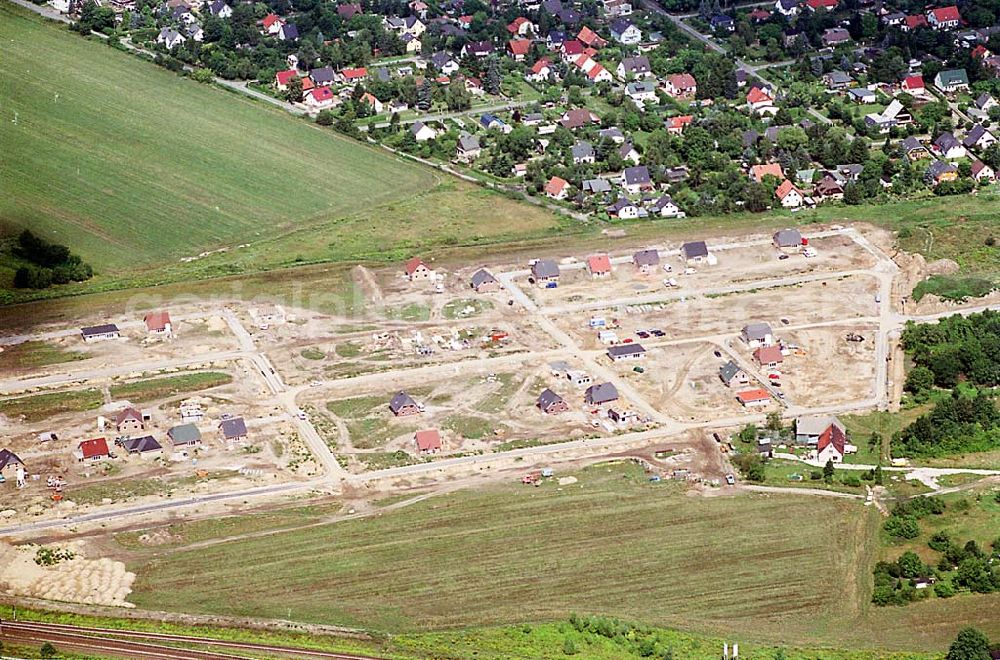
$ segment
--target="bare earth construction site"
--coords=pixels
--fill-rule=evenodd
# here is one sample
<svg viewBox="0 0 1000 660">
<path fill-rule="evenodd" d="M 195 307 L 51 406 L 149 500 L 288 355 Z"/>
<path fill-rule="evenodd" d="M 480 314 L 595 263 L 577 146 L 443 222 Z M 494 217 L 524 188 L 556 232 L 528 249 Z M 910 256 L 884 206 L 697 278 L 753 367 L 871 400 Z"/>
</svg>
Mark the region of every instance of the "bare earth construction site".
<svg viewBox="0 0 1000 660">
<path fill-rule="evenodd" d="M 125 606 L 134 576 L 85 540 L 107 529 L 143 529 L 168 521 L 221 517 L 246 510 L 336 500 L 346 503 L 342 516 L 367 515 L 373 501 L 445 492 L 494 481 L 528 481 L 623 457 L 639 461 L 651 477 L 681 480 L 693 494 L 731 496 L 748 487 L 735 481 L 721 438 L 773 411 L 785 418 L 886 409 L 898 405 L 903 371 L 896 340 L 905 321 L 932 321 L 942 314 L 904 303 L 909 291 L 889 250 L 891 236 L 869 228 L 832 226 L 804 232 L 794 240 L 764 235 L 710 238 L 702 245 L 609 243 L 607 254 L 539 254 L 521 263 L 478 263 L 445 270 L 415 258 L 396 269 L 354 271 L 355 291 L 367 313 L 362 318 L 323 314 L 282 301 L 190 301 L 150 310 L 142 304 L 122 318 L 82 318 L 77 325 L 35 329 L 33 335 L 0 338 L 5 369 L 0 384 L 0 421 L 6 448 L 24 463 L 15 480 L 12 461 L 0 490 L 1 532 L 13 542 L 71 543 L 77 558 L 49 570 L 25 571 L 25 547 L 2 546 L 0 580 L 14 596 Z M 98 589 L 85 575 L 102 575 Z"/>
</svg>

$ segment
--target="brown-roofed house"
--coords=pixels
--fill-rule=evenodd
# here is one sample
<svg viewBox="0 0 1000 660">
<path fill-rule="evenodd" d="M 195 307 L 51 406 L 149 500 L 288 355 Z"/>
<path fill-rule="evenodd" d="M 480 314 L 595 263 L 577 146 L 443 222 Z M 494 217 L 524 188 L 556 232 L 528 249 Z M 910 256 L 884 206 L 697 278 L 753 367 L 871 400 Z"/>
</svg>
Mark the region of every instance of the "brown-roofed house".
<svg viewBox="0 0 1000 660">
<path fill-rule="evenodd" d="M 429 269 L 419 257 L 414 257 L 406 262 L 405 267 L 407 276 L 410 281 L 426 280 L 432 278 L 434 274 L 433 270 Z"/>
<path fill-rule="evenodd" d="M 766 175 L 770 175 L 780 180 L 785 178 L 782 168 L 779 163 L 769 163 L 765 164 L 752 165 L 750 175 L 756 182 L 761 183 Z"/>
<path fill-rule="evenodd" d="M 416 432 L 414 437 L 418 451 L 422 454 L 438 453 L 442 447 L 442 442 L 438 429 L 427 429 Z"/>
<path fill-rule="evenodd" d="M 817 444 L 817 461 L 823 464 L 831 460 L 834 464 L 842 461 L 846 450 L 846 437 L 842 429 L 835 424 L 831 424 L 819 437 Z"/>
<path fill-rule="evenodd" d="M 156 311 L 145 315 L 144 320 L 147 330 L 150 334 L 163 335 L 168 336 L 172 334 L 172 324 L 168 311 Z"/>
<path fill-rule="evenodd" d="M 119 412 L 116 416 L 115 421 L 117 431 L 121 434 L 128 434 L 140 431 L 145 428 L 142 414 L 134 408 L 128 407 Z"/>
<path fill-rule="evenodd" d="M 593 255 L 587 258 L 586 264 L 588 272 L 595 278 L 604 278 L 609 276 L 612 272 L 612 268 L 609 256 L 604 253 L 599 255 Z"/>
<path fill-rule="evenodd" d="M 783 357 L 780 346 L 763 346 L 754 351 L 753 355 L 761 367 L 771 369 L 778 368 L 783 361 Z"/>
</svg>

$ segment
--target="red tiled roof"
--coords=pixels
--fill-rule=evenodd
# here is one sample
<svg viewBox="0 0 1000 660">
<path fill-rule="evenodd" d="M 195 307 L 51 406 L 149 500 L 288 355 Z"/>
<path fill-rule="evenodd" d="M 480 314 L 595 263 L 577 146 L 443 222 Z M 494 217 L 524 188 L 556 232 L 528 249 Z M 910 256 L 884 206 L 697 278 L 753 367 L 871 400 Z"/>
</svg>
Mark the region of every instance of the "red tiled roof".
<svg viewBox="0 0 1000 660">
<path fill-rule="evenodd" d="M 531 45 L 531 41 L 526 39 L 512 39 L 508 41 L 508 50 L 514 55 L 525 55 L 529 52 Z"/>
<path fill-rule="evenodd" d="M 907 89 L 924 89 L 925 85 L 922 76 L 918 75 L 906 77 L 903 82 L 903 87 Z"/>
<path fill-rule="evenodd" d="M 838 0 L 807 0 L 806 5 L 812 9 L 819 9 L 821 8 L 832 9 L 838 6 Z"/>
<path fill-rule="evenodd" d="M 769 164 L 757 165 L 752 166 L 751 171 L 752 178 L 759 183 L 762 181 L 765 176 L 770 175 L 780 179 L 784 179 L 784 174 L 780 164 L 776 163 L 767 163 Z"/>
<path fill-rule="evenodd" d="M 528 19 L 523 17 L 517 17 L 507 26 L 507 30 L 512 34 L 518 33 L 520 29 L 525 23 L 529 23 Z"/>
<path fill-rule="evenodd" d="M 841 429 L 835 424 L 831 424 L 819 437 L 817 443 L 817 452 L 822 452 L 828 445 L 833 444 L 838 453 L 842 455 L 845 453 L 846 437 Z"/>
<path fill-rule="evenodd" d="M 797 191 L 793 183 L 786 178 L 776 190 L 775 194 L 778 199 L 782 199 L 793 191 Z"/>
<path fill-rule="evenodd" d="M 601 64 L 596 64 L 586 73 L 590 79 L 595 80 L 600 74 L 605 72 L 606 70 Z"/>
<path fill-rule="evenodd" d="M 754 357 L 762 364 L 779 363 L 783 362 L 783 356 L 779 346 L 768 346 L 758 348 L 754 353 Z"/>
<path fill-rule="evenodd" d="M 587 264 L 588 270 L 592 273 L 604 273 L 611 272 L 611 264 L 609 256 L 605 254 L 594 255 L 587 258 Z"/>
<path fill-rule="evenodd" d="M 347 80 L 353 80 L 363 78 L 367 76 L 367 69 L 363 67 L 359 68 L 346 68 L 341 71 L 341 75 Z"/>
<path fill-rule="evenodd" d="M 979 44 L 971 51 L 970 55 L 974 58 L 984 58 L 988 56 L 990 52 L 983 44 Z"/>
<path fill-rule="evenodd" d="M 667 79 L 673 87 L 679 90 L 688 90 L 696 87 L 696 80 L 691 74 L 687 73 L 669 75 Z"/>
<path fill-rule="evenodd" d="M 738 393 L 737 397 L 742 403 L 746 403 L 766 400 L 770 398 L 769 394 L 764 388 L 759 388 L 740 392 Z"/>
<path fill-rule="evenodd" d="M 426 267 L 423 261 L 418 257 L 413 257 L 406 262 L 405 267 L 407 275 L 411 275 L 421 266 Z"/>
<path fill-rule="evenodd" d="M 298 77 L 298 72 L 293 69 L 289 69 L 291 70 L 280 71 L 276 73 L 276 78 L 277 84 L 283 86 L 288 84 L 292 80 Z"/>
<path fill-rule="evenodd" d="M 563 43 L 562 48 L 564 54 L 568 56 L 578 55 L 583 53 L 585 47 L 583 43 L 577 40 L 570 40 Z"/>
<path fill-rule="evenodd" d="M 268 15 L 263 19 L 262 23 L 264 27 L 269 28 L 273 25 L 283 21 L 278 15 L 272 13 Z"/>
<path fill-rule="evenodd" d="M 93 458 L 99 456 L 105 456 L 109 454 L 107 443 L 105 438 L 97 438 L 81 442 L 78 446 L 83 458 Z"/>
<path fill-rule="evenodd" d="M 749 103 L 754 104 L 766 101 L 770 101 L 773 100 L 771 96 L 759 88 L 755 86 L 748 93 L 746 98 Z"/>
<path fill-rule="evenodd" d="M 531 69 L 532 73 L 537 74 L 541 73 L 542 69 L 550 66 L 549 60 L 542 58 L 535 62 Z"/>
<path fill-rule="evenodd" d="M 907 16 L 905 20 L 906 26 L 910 29 L 915 29 L 918 27 L 927 26 L 927 18 L 921 14 L 919 15 Z"/>
<path fill-rule="evenodd" d="M 418 450 L 425 451 L 441 448 L 441 438 L 438 430 L 434 429 L 416 431 L 415 438 Z"/>
<path fill-rule="evenodd" d="M 553 176 L 545 186 L 544 192 L 549 195 L 558 195 L 565 189 L 568 184 L 567 181 L 557 176 Z"/>
<path fill-rule="evenodd" d="M 937 22 L 961 21 L 961 16 L 958 7 L 954 5 L 946 7 L 938 8 L 931 11 L 931 13 Z"/>
<path fill-rule="evenodd" d="M 333 91 L 327 85 L 310 90 L 313 99 L 318 102 L 330 100 L 335 97 Z"/>
<path fill-rule="evenodd" d="M 169 313 L 165 311 L 159 311 L 155 312 L 151 312 L 144 317 L 144 321 L 148 330 L 151 331 L 161 331 L 165 330 L 167 325 L 171 323 Z"/>
<path fill-rule="evenodd" d="M 600 48 L 608 43 L 589 27 L 584 26 L 577 35 L 577 40 L 589 46 Z"/>
<path fill-rule="evenodd" d="M 667 119 L 668 129 L 682 129 L 693 121 L 693 116 L 689 115 L 683 115 L 669 118 Z"/>
</svg>

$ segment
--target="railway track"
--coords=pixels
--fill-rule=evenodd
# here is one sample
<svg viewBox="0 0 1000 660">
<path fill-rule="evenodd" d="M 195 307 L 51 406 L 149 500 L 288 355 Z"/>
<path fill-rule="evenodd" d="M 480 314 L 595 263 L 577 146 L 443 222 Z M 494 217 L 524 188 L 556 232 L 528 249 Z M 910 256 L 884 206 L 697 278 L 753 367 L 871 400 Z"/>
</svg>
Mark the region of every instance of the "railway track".
<svg viewBox="0 0 1000 660">
<path fill-rule="evenodd" d="M 224 640 L 207 637 L 67 625 L 50 623 L 2 621 L 0 625 L 0 638 L 14 642 L 49 643 L 69 649 L 103 653 L 109 656 L 128 658 L 145 658 L 163 660 L 248 660 L 270 654 L 274 656 L 339 660 L 382 660 L 374 656 L 348 654 L 286 646 Z M 165 644 L 181 644 L 214 647 L 213 651 L 168 646 Z M 237 655 L 240 651 L 254 655 Z"/>
</svg>

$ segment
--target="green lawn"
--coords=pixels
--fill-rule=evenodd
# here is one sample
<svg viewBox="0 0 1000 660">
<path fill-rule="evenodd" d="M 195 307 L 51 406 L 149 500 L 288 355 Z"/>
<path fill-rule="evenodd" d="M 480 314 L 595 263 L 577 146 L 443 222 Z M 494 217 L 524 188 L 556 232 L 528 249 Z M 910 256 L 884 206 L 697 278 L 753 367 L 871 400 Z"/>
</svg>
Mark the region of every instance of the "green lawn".
<svg viewBox="0 0 1000 660">
<path fill-rule="evenodd" d="M 602 466 L 582 470 L 574 486 L 530 488 L 514 483 L 445 495 L 373 518 L 193 550 L 155 549 L 129 556 L 139 576 L 131 599 L 141 606 L 166 610 L 274 617 L 357 626 L 402 634 L 418 630 L 562 620 L 572 612 L 599 613 L 750 642 L 843 646 L 851 648 L 941 649 L 961 623 L 975 623 L 997 635 L 1000 623 L 970 607 L 959 607 L 961 620 L 942 609 L 893 608 L 874 611 L 868 605 L 872 539 L 881 518 L 858 502 L 810 497 L 750 495 L 710 498 L 689 498 L 669 484 L 650 484 L 635 466 Z M 966 599 L 985 609 L 996 597 Z"/>
<path fill-rule="evenodd" d="M 409 163 L 223 89 L 198 84 L 94 41 L 88 41 L 4 3 L 0 8 L 0 137 L 4 159 L 0 179 L 0 238 L 27 226 L 48 239 L 67 244 L 95 266 L 99 276 L 92 282 L 47 291 L 51 295 L 262 270 L 305 262 L 410 255 L 415 246 L 482 240 L 493 236 L 541 233 L 559 224 L 553 214 L 453 180 L 428 168 Z M 0 285 L 7 286 L 14 262 L 10 256 L 0 258 Z M 217 247 L 231 250 L 189 263 L 179 260 Z M 21 299 L 9 293 L 0 302 Z"/>
</svg>

